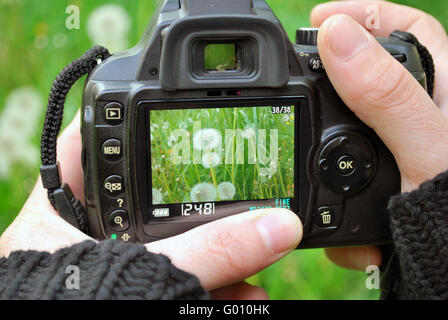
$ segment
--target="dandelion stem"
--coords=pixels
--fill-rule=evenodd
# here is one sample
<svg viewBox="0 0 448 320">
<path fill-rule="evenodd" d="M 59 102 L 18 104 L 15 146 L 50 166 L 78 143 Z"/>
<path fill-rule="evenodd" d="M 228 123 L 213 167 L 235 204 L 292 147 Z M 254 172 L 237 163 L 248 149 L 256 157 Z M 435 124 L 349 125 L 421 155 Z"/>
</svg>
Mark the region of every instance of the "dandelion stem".
<svg viewBox="0 0 448 320">
<path fill-rule="evenodd" d="M 277 161 L 278 163 L 278 168 L 277 168 L 280 181 L 282 189 L 283 195 L 283 197 L 287 197 L 287 193 L 286 193 L 284 185 L 282 176 L 281 172 L 280 163 L 282 161 Z"/>
<path fill-rule="evenodd" d="M 235 165 L 236 139 L 236 128 L 237 112 L 237 108 L 234 108 L 233 130 L 233 135 L 232 140 L 233 138 L 232 145 L 232 183 L 235 184 Z"/>
<path fill-rule="evenodd" d="M 181 174 L 175 165 L 174 166 L 174 167 L 178 176 L 182 176 L 185 183 L 189 191 L 191 189 L 187 180 L 185 176 L 184 171 L 183 170 Z"/>
<path fill-rule="evenodd" d="M 274 181 L 276 192 L 277 197 L 279 195 L 278 182 L 278 181 L 275 175 L 274 176 Z"/>
<path fill-rule="evenodd" d="M 215 172 L 213 166 L 212 168 L 211 166 L 210 171 L 212 178 L 213 184 L 215 187 L 216 189 L 217 187 L 217 182 Z M 218 193 L 218 200 L 220 200 L 219 195 Z"/>
<path fill-rule="evenodd" d="M 199 171 L 196 164 L 194 164 L 198 179 L 198 182 L 201 183 L 201 179 L 200 176 Z"/>
<path fill-rule="evenodd" d="M 169 187 L 164 173 L 162 169 L 161 171 L 163 178 L 163 180 L 171 202 L 174 202 L 172 197 L 171 192 Z"/>
</svg>

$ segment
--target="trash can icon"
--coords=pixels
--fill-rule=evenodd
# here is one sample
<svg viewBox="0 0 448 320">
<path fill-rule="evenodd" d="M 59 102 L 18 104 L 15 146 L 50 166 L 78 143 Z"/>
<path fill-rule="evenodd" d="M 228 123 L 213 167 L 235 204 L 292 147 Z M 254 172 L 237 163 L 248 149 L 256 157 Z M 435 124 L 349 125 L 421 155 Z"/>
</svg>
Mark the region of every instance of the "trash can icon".
<svg viewBox="0 0 448 320">
<path fill-rule="evenodd" d="M 321 213 L 322 223 L 325 224 L 330 224 L 331 222 L 331 215 L 330 211 L 325 211 Z"/>
</svg>

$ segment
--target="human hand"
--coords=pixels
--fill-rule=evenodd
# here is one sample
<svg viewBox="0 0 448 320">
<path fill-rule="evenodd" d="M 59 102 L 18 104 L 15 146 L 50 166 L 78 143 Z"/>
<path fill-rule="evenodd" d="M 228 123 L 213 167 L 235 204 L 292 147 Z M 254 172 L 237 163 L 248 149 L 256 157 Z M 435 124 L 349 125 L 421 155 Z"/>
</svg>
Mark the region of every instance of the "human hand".
<svg viewBox="0 0 448 320">
<path fill-rule="evenodd" d="M 197 276 L 205 290 L 210 291 L 214 299 L 268 299 L 264 289 L 247 284 L 244 280 L 283 257 L 297 246 L 302 236 L 302 225 L 295 213 L 282 209 L 252 211 L 222 219 L 199 227 L 178 236 L 146 244 L 148 251 L 167 255 L 175 266 Z M 32 250 L 53 252 L 61 248 L 81 242 L 90 238 L 63 220 L 49 203 L 46 192 L 39 178 L 33 191 L 18 216 L 0 238 L 0 256 L 7 256 L 14 250 Z M 83 186 L 81 160 L 81 140 L 78 115 L 62 134 L 58 141 L 58 159 L 61 165 L 62 180 L 70 185 L 75 196 L 79 199 L 83 200 Z"/>
<path fill-rule="evenodd" d="M 448 113 L 448 44 L 446 32 L 440 23 L 433 17 L 417 9 L 382 1 L 339 1 L 321 4 L 315 7 L 311 15 L 312 26 L 320 27 L 318 39 L 319 52 L 329 78 L 339 95 L 349 108 L 364 122 L 374 130 L 394 155 L 401 173 L 402 192 L 407 192 L 417 188 L 420 184 L 448 169 L 448 122 L 446 117 Z M 407 70 L 379 45 L 373 36 L 387 37 L 396 29 L 413 33 L 433 56 L 436 70 L 435 81 L 434 102 Z M 326 251 L 329 258 L 339 265 L 350 268 L 364 270 L 367 265 L 381 265 L 381 253 L 377 247 L 335 248 Z M 376 6 L 379 10 L 380 29 L 367 32 L 362 26 L 368 17 L 367 10 L 368 6 Z"/>
</svg>

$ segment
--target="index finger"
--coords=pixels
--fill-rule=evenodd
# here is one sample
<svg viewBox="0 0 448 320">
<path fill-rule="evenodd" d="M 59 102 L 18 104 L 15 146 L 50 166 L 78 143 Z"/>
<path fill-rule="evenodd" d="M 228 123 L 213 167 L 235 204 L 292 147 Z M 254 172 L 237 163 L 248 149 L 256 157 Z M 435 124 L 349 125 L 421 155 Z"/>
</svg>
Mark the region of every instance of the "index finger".
<svg viewBox="0 0 448 320">
<path fill-rule="evenodd" d="M 381 252 L 379 248 L 371 246 L 372 247 L 356 247 L 334 248 L 328 248 L 324 250 L 327 256 L 331 261 L 340 266 L 345 268 L 363 271 L 370 265 L 380 266 L 382 259 Z"/>
<path fill-rule="evenodd" d="M 448 38 L 444 28 L 439 21 L 430 15 L 420 10 L 413 8 L 384 1 L 333 1 L 316 6 L 311 13 L 311 21 L 312 25 L 318 27 L 329 17 L 336 14 L 345 14 L 350 16 L 359 23 L 365 27 L 367 23 L 371 19 L 376 18 L 376 25 L 379 29 L 374 29 L 368 30 L 375 36 L 388 37 L 393 31 L 398 30 L 409 32 L 415 35 L 422 44 L 427 47 L 434 59 L 436 69 L 435 80 L 435 93 L 434 97 L 436 102 L 446 115 L 448 112 L 448 73 L 444 71 L 448 69 Z M 375 13 L 379 16 L 374 17 Z"/>
</svg>

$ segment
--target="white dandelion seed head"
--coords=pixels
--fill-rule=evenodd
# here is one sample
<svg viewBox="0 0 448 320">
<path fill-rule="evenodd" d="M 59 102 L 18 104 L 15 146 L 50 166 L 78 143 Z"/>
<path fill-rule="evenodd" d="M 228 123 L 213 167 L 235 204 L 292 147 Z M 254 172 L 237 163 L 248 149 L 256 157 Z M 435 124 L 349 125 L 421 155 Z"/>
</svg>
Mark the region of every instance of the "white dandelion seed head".
<svg viewBox="0 0 448 320">
<path fill-rule="evenodd" d="M 208 128 L 209 129 L 204 129 L 196 133 L 193 138 L 193 145 L 195 149 L 200 150 L 204 150 L 206 151 L 211 150 L 221 145 L 222 139 L 221 133 L 217 130 L 216 129 Z"/>
<path fill-rule="evenodd" d="M 29 166 L 37 165 L 39 162 L 39 158 L 40 154 L 38 148 L 30 143 L 26 143 L 28 144 L 23 145 L 19 148 L 15 148 L 14 157 L 15 162 L 23 164 Z"/>
<path fill-rule="evenodd" d="M 171 133 L 168 139 L 168 146 L 171 147 L 178 142 L 179 138 L 179 137 L 172 133 Z"/>
<path fill-rule="evenodd" d="M 159 204 L 163 203 L 163 196 L 161 192 L 158 189 L 152 188 L 152 198 L 153 204 Z"/>
<path fill-rule="evenodd" d="M 53 38 L 53 46 L 56 48 L 60 48 L 64 47 L 67 43 L 68 42 L 68 38 L 66 34 L 64 33 L 57 33 Z"/>
<path fill-rule="evenodd" d="M 267 167 L 260 168 L 259 175 L 261 177 L 266 177 L 269 179 L 271 179 L 273 175 L 275 175 L 277 172 L 278 168 L 278 164 L 276 161 L 272 161 L 268 164 L 270 165 Z"/>
<path fill-rule="evenodd" d="M 129 31 L 131 23 L 131 20 L 126 10 L 121 6 L 114 4 L 108 4 L 99 7 L 92 12 L 88 18 L 87 27 L 89 36 L 94 43 L 104 46 L 112 53 L 118 52 L 124 50 L 128 47 L 128 40 L 127 35 Z"/>
<path fill-rule="evenodd" d="M 206 168 L 211 168 L 216 166 L 220 164 L 221 162 L 220 156 L 217 154 L 212 152 L 210 153 L 205 153 L 202 158 L 202 165 Z"/>
<path fill-rule="evenodd" d="M 38 90 L 32 87 L 21 87 L 12 91 L 6 99 L 4 115 L 5 115 L 5 112 L 10 112 L 14 114 L 23 118 L 36 117 L 40 114 L 43 109 L 42 98 Z"/>
<path fill-rule="evenodd" d="M 150 130 L 151 132 L 156 131 L 159 129 L 159 125 L 155 123 L 154 123 L 150 125 Z"/>
<path fill-rule="evenodd" d="M 277 171 L 278 170 L 278 166 L 277 162 L 273 161 L 271 161 L 269 165 L 269 173 L 270 175 L 274 175 Z"/>
<path fill-rule="evenodd" d="M 5 180 L 9 177 L 11 164 L 9 160 L 10 159 L 2 159 L 2 161 L 0 161 L 0 180 L 6 179 Z"/>
<path fill-rule="evenodd" d="M 10 136 L 11 134 L 8 135 L 8 131 L 4 132 L 3 128 L 0 124 L 0 153 L 2 156 L 0 163 L 0 179 L 6 179 L 8 178 L 13 164 L 15 160 L 15 155 L 10 151 L 14 150 L 14 146 L 18 144 L 14 141 L 11 141 Z M 14 139 L 14 135 L 12 135 L 11 139 Z"/>
<path fill-rule="evenodd" d="M 43 109 L 42 97 L 38 91 L 32 87 L 22 87 L 14 90 L 10 93 L 6 100 L 5 107 L 0 117 L 0 129 L 2 135 L 7 134 L 12 132 L 15 137 L 14 141 L 20 140 L 21 141 L 28 141 L 36 131 L 36 127 L 42 111 Z"/>
<path fill-rule="evenodd" d="M 0 153 L 2 156 L 0 167 L 0 179 L 4 179 L 8 178 L 11 172 L 12 166 L 17 163 L 24 165 L 29 166 L 37 165 L 39 161 L 39 152 L 37 148 L 29 142 L 25 141 L 17 141 L 17 135 L 12 131 L 4 131 L 2 126 L 1 128 L 0 133 Z"/>
<path fill-rule="evenodd" d="M 37 35 L 34 41 L 34 45 L 36 49 L 41 50 L 45 48 L 48 44 L 49 43 L 48 36 L 45 34 L 40 34 L 38 35 Z"/>
<path fill-rule="evenodd" d="M 9 131 L 3 130 L 4 127 L 0 127 L 0 149 L 2 152 L 2 158 L 7 157 L 11 157 L 11 153 L 14 149 L 14 145 L 18 144 L 16 143 L 18 142 L 14 140 L 14 134 Z"/>
<path fill-rule="evenodd" d="M 217 188 L 219 197 L 222 200 L 229 200 L 233 199 L 236 193 L 236 187 L 230 182 L 223 182 L 219 184 Z"/>
<path fill-rule="evenodd" d="M 215 201 L 217 197 L 217 192 L 213 184 L 209 183 L 199 183 L 192 188 L 190 192 L 190 197 L 193 202 L 204 202 Z"/>
<path fill-rule="evenodd" d="M 242 137 L 246 139 L 249 139 L 255 136 L 255 134 L 256 134 L 254 129 L 250 127 L 247 127 L 242 133 Z"/>
</svg>

